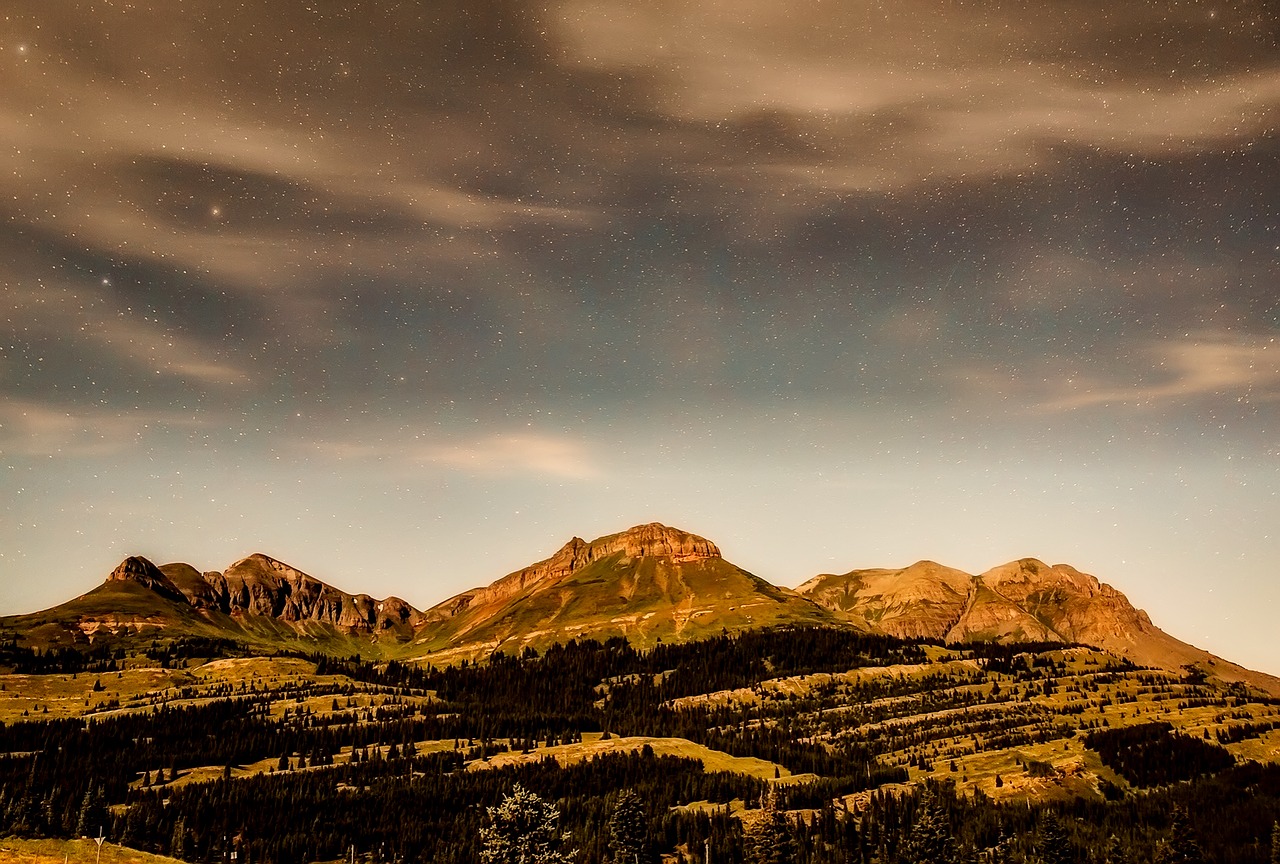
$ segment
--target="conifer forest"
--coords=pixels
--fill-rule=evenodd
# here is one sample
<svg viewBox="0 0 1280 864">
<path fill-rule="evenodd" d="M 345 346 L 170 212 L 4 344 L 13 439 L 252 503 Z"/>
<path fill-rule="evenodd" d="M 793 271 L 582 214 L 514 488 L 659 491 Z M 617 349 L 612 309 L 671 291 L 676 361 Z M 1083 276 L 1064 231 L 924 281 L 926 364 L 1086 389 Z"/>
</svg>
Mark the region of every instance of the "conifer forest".
<svg viewBox="0 0 1280 864">
<path fill-rule="evenodd" d="M 841 864 L 1212 862 L 1216 864 L 1274 864 L 1280 847 L 1280 765 L 1239 756 L 1240 748 L 1277 727 L 1278 700 L 1120 661 L 1079 646 L 973 644 L 959 647 L 821 628 L 786 628 L 639 650 L 621 640 L 580 642 L 441 668 L 313 656 L 249 657 L 230 642 L 156 646 L 150 657 L 43 655 L 8 646 L 7 669 L 91 683 L 94 702 L 80 717 L 49 717 L 39 708 L 0 726 L 0 836 L 93 837 L 191 862 L 425 862 L 483 864 L 671 862 Z M 238 674 L 120 698 L 113 690 L 139 664 L 239 670 Z M 1219 722 L 1198 735 L 1177 718 L 1211 716 Z M 1084 775 L 1052 754 L 1078 754 Z"/>
</svg>

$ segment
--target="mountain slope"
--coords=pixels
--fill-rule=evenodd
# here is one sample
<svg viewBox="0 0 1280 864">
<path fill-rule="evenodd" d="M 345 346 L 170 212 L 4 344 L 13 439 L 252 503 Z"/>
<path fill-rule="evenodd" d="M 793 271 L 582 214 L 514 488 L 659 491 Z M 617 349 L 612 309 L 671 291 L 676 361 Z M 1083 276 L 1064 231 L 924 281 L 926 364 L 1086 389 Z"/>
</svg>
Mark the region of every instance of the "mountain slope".
<svg viewBox="0 0 1280 864">
<path fill-rule="evenodd" d="M 715 544 L 699 536 L 652 522 L 589 542 L 575 537 L 549 558 L 503 577 L 490 585 L 464 592 L 428 610 L 418 643 L 423 651 L 444 656 L 538 647 L 573 638 L 623 637 L 646 646 L 660 640 L 686 640 L 721 632 L 785 624 L 839 624 L 838 617 L 809 600 L 771 584 L 724 560 Z"/>
<path fill-rule="evenodd" d="M 1177 670 L 1190 665 L 1226 682 L 1240 681 L 1280 695 L 1280 679 L 1246 669 L 1172 637 L 1154 625 L 1146 613 L 1134 607 L 1122 592 L 1066 564 L 1049 565 L 1027 557 L 972 576 L 925 560 L 900 570 L 856 570 L 842 575 L 822 574 L 801 585 L 796 591 L 868 630 L 903 637 L 924 637 L 959 643 L 981 640 L 1077 642 L 1092 645 L 1141 665 Z"/>
<path fill-rule="evenodd" d="M 380 601 L 363 594 L 351 595 L 265 555 L 255 554 L 234 563 L 224 572 L 201 572 L 185 563 L 157 566 L 143 557 L 128 557 L 96 589 L 57 607 L 28 615 L 0 618 L 0 629 L 20 634 L 33 647 L 66 646 L 97 643 L 107 639 L 124 642 L 191 636 L 239 641 L 257 645 L 368 654 L 378 641 L 407 642 L 423 619 L 422 613 L 397 597 Z"/>
<path fill-rule="evenodd" d="M 885 569 L 857 570 L 841 575 L 823 574 L 798 587 L 797 592 L 836 612 L 860 628 L 904 638 L 942 638 L 958 620 L 968 598 L 973 577 L 966 573 L 928 561 L 920 561 L 907 568 L 895 570 Z"/>
<path fill-rule="evenodd" d="M 954 643 L 990 640 L 1087 643 L 1139 664 L 1179 671 L 1190 665 L 1221 681 L 1244 682 L 1280 696 L 1280 679 L 1251 671 L 1182 642 L 1159 629 L 1119 591 L 1068 565 L 1022 559 L 973 575 L 926 560 L 901 569 L 858 570 L 817 576 L 794 591 L 777 587 L 725 560 L 714 542 L 678 529 L 652 522 L 588 542 L 575 537 L 553 555 L 485 586 L 465 591 L 423 612 L 400 599 L 347 593 L 271 557 L 254 553 L 223 570 L 202 572 L 183 562 L 158 567 L 142 557 L 127 558 L 97 588 L 67 603 L 35 614 L 0 618 L 0 639 L 25 648 L 98 645 L 143 649 L 155 640 L 189 637 L 238 641 L 258 651 L 301 650 L 344 656 L 441 662 L 586 638 L 623 637 L 640 646 L 777 625 L 843 626 L 903 638 L 934 639 Z"/>
</svg>

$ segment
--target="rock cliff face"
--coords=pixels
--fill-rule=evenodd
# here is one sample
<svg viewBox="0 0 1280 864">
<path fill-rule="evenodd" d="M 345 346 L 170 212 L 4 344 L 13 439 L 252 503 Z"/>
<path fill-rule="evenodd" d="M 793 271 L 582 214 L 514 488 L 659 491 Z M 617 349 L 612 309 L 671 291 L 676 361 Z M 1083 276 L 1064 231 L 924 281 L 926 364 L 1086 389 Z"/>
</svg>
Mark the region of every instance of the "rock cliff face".
<svg viewBox="0 0 1280 864">
<path fill-rule="evenodd" d="M 649 523 L 588 542 L 575 536 L 549 558 L 512 573 L 487 586 L 463 592 L 426 612 L 429 620 L 443 620 L 457 615 L 470 608 L 501 603 L 536 585 L 547 586 L 557 583 L 597 561 L 621 553 L 624 559 L 665 558 L 676 564 L 722 558 L 715 544 L 699 536 L 657 523 Z"/>
<path fill-rule="evenodd" d="M 1111 650 L 1129 649 L 1158 632 L 1144 612 L 1135 609 L 1121 593 L 1068 565 L 1050 565 L 1027 557 L 974 576 L 924 560 L 901 570 L 864 570 L 816 577 L 798 588 L 799 593 L 845 615 L 860 627 L 897 636 L 941 639 L 952 643 L 984 638 L 1011 641 L 1040 640 L 1087 643 Z"/>
<path fill-rule="evenodd" d="M 135 583 L 170 599 L 182 602 L 185 598 L 183 592 L 158 568 L 148 559 L 138 556 L 132 556 L 125 559 L 107 578 L 107 583 L 118 582 Z"/>
<path fill-rule="evenodd" d="M 588 542 L 575 537 L 550 557 L 508 575 L 487 586 L 466 591 L 430 609 L 417 643 L 434 656 L 478 655 L 495 650 L 519 650 L 526 646 L 541 647 L 567 639 L 624 637 L 642 645 L 673 638 L 683 639 L 776 624 L 833 624 L 839 621 L 823 608 L 789 591 L 772 585 L 724 560 L 715 544 L 697 535 L 652 522 Z"/>
<path fill-rule="evenodd" d="M 255 554 L 234 563 L 224 572 L 201 572 L 186 564 L 169 564 L 159 568 L 145 558 L 131 557 L 116 568 L 107 581 L 130 581 L 199 610 L 218 612 L 235 617 L 260 616 L 291 624 L 319 622 L 353 633 L 377 633 L 393 627 L 415 628 L 422 620 L 422 613 L 397 597 L 379 601 L 366 594 L 350 595 L 266 555 Z"/>
<path fill-rule="evenodd" d="M 1279 693 L 1280 683 L 1272 677 L 1247 670 L 1172 637 L 1154 625 L 1146 613 L 1134 607 L 1120 591 L 1066 564 L 1049 565 L 1028 557 L 971 575 L 924 560 L 901 570 L 859 570 L 841 575 L 823 574 L 802 585 L 797 592 L 840 615 L 857 627 L 900 637 L 932 638 L 952 643 L 976 640 L 1076 642 L 1091 645 L 1127 658 L 1138 664 L 1174 669 L 1193 664 L 1227 681 L 1242 681 Z"/>
<path fill-rule="evenodd" d="M 978 577 L 979 582 L 992 592 L 1015 606 L 1044 628 L 1044 638 L 1087 643 L 1112 650 L 1120 650 L 1123 645 L 1131 648 L 1143 639 L 1157 632 L 1146 613 L 1136 609 L 1123 594 L 1093 577 L 1065 564 L 1049 565 L 1035 559 L 1022 559 L 989 570 Z M 965 629 L 950 635 L 957 640 L 983 631 L 983 622 L 975 618 L 965 622 Z"/>
</svg>

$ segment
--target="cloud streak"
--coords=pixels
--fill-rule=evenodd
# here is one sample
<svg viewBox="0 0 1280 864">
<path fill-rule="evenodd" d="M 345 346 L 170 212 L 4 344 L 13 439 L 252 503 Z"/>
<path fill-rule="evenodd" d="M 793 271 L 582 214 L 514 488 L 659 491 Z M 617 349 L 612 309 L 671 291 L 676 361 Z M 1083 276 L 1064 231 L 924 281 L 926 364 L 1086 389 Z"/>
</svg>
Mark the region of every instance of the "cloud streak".
<svg viewBox="0 0 1280 864">
<path fill-rule="evenodd" d="M 108 357 L 112 363 L 126 364 L 139 372 L 185 380 L 194 386 L 221 388 L 249 383 L 249 373 L 236 362 L 220 356 L 220 349 L 187 336 L 143 312 L 118 304 L 105 284 L 97 293 L 11 274 L 4 300 L 8 313 L 7 328 L 0 322 L 0 331 L 12 338 L 30 339 L 35 336 L 49 341 L 48 356 L 32 357 L 35 364 L 55 362 L 54 354 L 87 357 Z M 93 369 L 85 368 L 85 374 L 93 374 Z M 0 366 L 0 381 L 5 377 Z"/>
<path fill-rule="evenodd" d="M 419 434 L 374 434 L 356 439 L 321 439 L 301 444 L 302 452 L 317 452 L 325 458 L 343 461 L 390 463 L 403 466 L 431 466 L 488 478 L 536 476 L 557 480 L 582 481 L 600 479 L 605 473 L 591 450 L 582 441 L 565 436 L 536 433 L 484 435 L 472 438 L 437 439 Z"/>
<path fill-rule="evenodd" d="M 1057 393 L 1041 403 L 1040 408 L 1048 412 L 1061 412 L 1112 405 L 1155 410 L 1206 397 L 1217 397 L 1255 403 L 1280 401 L 1280 342 L 1276 337 L 1238 338 L 1210 334 L 1203 338 L 1150 344 L 1143 353 L 1152 362 L 1148 368 L 1134 370 L 1134 379 L 1126 382 L 1104 381 L 1077 378 L 1059 387 Z"/>
<path fill-rule="evenodd" d="M 154 435 L 174 430 L 189 432 L 201 430 L 206 426 L 203 420 L 189 413 L 141 410 L 136 409 L 124 411 L 110 408 L 54 405 L 46 401 L 7 399 L 0 401 L 0 454 L 10 458 L 87 458 L 116 456 L 134 450 Z"/>
</svg>

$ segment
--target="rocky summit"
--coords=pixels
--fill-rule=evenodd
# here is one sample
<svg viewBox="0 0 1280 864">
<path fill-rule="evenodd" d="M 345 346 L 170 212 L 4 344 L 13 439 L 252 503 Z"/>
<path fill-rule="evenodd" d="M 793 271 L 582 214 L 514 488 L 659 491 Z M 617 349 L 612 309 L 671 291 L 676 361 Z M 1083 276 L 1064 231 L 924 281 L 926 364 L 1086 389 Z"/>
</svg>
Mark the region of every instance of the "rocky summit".
<svg viewBox="0 0 1280 864">
<path fill-rule="evenodd" d="M 951 644 L 980 641 L 1081 643 L 1094 646 L 1139 664 L 1174 669 L 1193 665 L 1227 681 L 1243 681 L 1275 692 L 1280 682 L 1271 676 L 1258 674 L 1176 639 L 1155 626 L 1145 611 L 1135 608 L 1122 592 L 1067 564 L 1050 565 L 1033 558 L 1023 558 L 974 575 L 925 560 L 902 569 L 855 570 L 844 574 L 821 574 L 798 587 L 797 592 L 834 612 L 859 629 L 905 638 L 935 639 Z"/>
<path fill-rule="evenodd" d="M 416 642 L 434 653 L 471 655 L 509 648 L 537 647 L 574 638 L 621 636 L 643 645 L 670 638 L 685 640 L 724 630 L 733 631 L 780 624 L 829 624 L 838 622 L 828 611 L 788 590 L 771 584 L 723 559 L 717 546 L 703 537 L 657 523 L 649 523 L 587 542 L 576 536 L 550 557 L 508 575 L 487 586 L 464 592 L 426 611 L 427 624 Z"/>
</svg>

